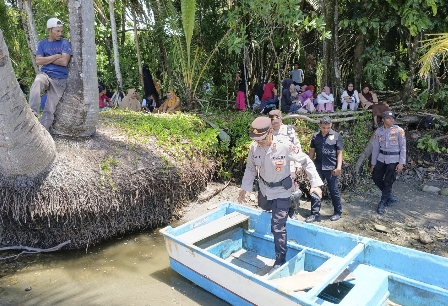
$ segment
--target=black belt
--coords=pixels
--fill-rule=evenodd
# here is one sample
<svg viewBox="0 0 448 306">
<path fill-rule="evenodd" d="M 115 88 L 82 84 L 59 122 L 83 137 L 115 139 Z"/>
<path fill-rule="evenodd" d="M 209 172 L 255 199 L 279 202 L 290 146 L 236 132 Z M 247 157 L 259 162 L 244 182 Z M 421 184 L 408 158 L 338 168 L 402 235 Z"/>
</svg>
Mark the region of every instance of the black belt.
<svg viewBox="0 0 448 306">
<path fill-rule="evenodd" d="M 381 150 L 380 149 L 380 153 L 384 155 L 400 155 L 400 152 L 389 152 Z"/>
<path fill-rule="evenodd" d="M 278 187 L 282 186 L 282 182 L 284 179 L 278 182 L 269 182 L 265 181 L 260 175 L 260 178 L 266 186 L 270 187 L 271 188 Z M 289 177 L 284 178 L 286 179 Z"/>
</svg>

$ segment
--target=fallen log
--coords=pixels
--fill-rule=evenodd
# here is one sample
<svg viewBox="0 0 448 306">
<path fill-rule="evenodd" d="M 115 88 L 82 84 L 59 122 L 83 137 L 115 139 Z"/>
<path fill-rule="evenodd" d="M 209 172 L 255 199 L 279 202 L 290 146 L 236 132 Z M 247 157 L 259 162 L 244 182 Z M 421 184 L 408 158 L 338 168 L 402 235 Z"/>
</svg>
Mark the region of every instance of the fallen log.
<svg viewBox="0 0 448 306">
<path fill-rule="evenodd" d="M 318 119 L 313 119 L 305 115 L 293 114 L 289 115 L 287 115 L 282 118 L 283 119 L 287 119 L 294 118 L 306 120 L 306 121 L 314 123 L 318 123 L 321 121 Z M 345 117 L 347 118 L 342 118 L 332 119 L 332 123 L 345 122 L 357 120 L 360 118 L 358 117 Z"/>
</svg>

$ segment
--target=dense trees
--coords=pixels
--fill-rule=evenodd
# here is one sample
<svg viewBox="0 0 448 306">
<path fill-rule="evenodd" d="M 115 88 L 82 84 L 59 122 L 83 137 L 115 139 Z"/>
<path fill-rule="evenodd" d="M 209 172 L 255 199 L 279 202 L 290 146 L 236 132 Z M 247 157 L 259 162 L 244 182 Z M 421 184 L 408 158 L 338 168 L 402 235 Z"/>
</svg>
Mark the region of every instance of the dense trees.
<svg viewBox="0 0 448 306">
<path fill-rule="evenodd" d="M 305 71 L 305 82 L 330 85 L 336 93 L 348 79 L 354 80 L 357 86 L 366 81 L 371 82 L 375 89 L 401 90 L 405 99 L 415 97 L 414 88 L 420 89 L 441 90 L 445 82 L 445 64 L 442 58 L 434 65 L 434 60 L 429 78 L 421 79 L 417 73 L 420 66 L 418 61 L 424 50 L 422 42 L 427 34 L 447 32 L 446 8 L 440 0 L 377 0 L 373 1 L 335 0 L 275 0 L 271 1 L 251 0 L 218 1 L 214 0 L 176 0 L 172 1 L 150 0 L 95 0 L 95 38 L 99 78 L 111 87 L 140 87 L 137 53 L 141 55 L 141 62 L 148 64 L 165 89 L 174 88 L 190 102 L 195 97 L 205 97 L 202 88 L 204 83 L 212 84 L 214 97 L 224 100 L 231 100 L 235 87 L 234 74 L 240 64 L 244 63 L 249 72 L 249 86 L 270 79 L 279 85 L 281 80 L 287 76 L 293 62 L 298 62 Z M 26 5 L 31 4 L 37 29 L 42 38 L 44 23 L 48 16 L 54 15 L 67 20 L 68 16 L 64 6 L 50 6 L 49 1 L 21 0 L 4 0 L 3 11 L 8 21 L 1 21 L 7 42 L 10 47 L 24 44 L 32 21 Z M 32 67 L 31 57 L 22 49 L 12 47 L 11 54 L 17 76 L 30 83 Z M 194 18 L 188 21 L 188 32 L 184 28 L 187 15 Z M 134 27 L 137 31 L 139 53 L 135 40 Z M 186 14 L 184 9 L 190 5 L 192 9 Z M 11 34 L 18 29 L 17 35 Z"/>
</svg>

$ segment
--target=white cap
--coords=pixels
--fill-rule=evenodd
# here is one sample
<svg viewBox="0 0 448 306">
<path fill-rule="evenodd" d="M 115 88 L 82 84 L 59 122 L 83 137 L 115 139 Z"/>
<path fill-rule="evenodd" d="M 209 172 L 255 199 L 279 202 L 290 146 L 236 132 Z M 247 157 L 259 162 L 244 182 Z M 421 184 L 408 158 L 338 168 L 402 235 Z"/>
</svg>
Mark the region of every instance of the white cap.
<svg viewBox="0 0 448 306">
<path fill-rule="evenodd" d="M 47 29 L 48 29 L 56 27 L 62 27 L 63 25 L 62 21 L 57 18 L 50 18 L 47 22 Z"/>
</svg>

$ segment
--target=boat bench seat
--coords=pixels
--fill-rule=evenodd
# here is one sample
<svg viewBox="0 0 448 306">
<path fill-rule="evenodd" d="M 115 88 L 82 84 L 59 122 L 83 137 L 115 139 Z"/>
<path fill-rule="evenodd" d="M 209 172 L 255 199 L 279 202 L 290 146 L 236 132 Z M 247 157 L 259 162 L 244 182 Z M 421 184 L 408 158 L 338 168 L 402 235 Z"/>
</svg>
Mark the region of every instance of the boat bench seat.
<svg viewBox="0 0 448 306">
<path fill-rule="evenodd" d="M 246 215 L 237 212 L 233 212 L 228 214 L 209 223 L 204 224 L 189 231 L 177 237 L 184 242 L 190 244 L 195 244 L 207 238 L 209 238 L 221 233 L 221 232 L 239 227 L 248 228 L 248 221 L 250 217 Z"/>
</svg>

